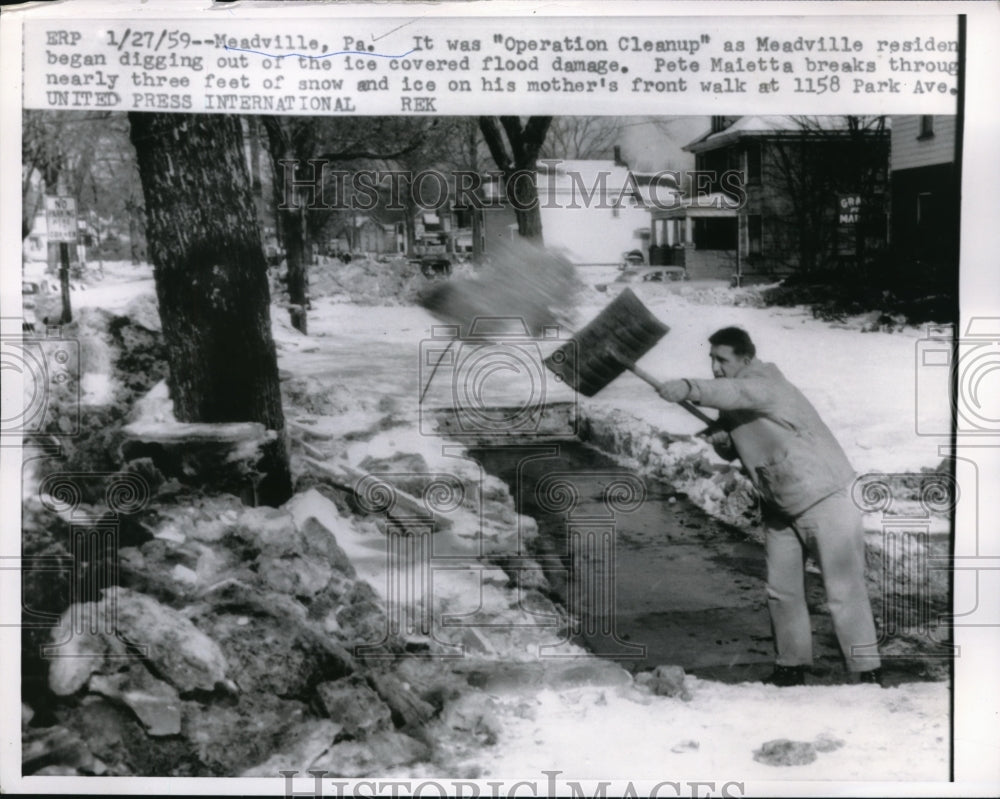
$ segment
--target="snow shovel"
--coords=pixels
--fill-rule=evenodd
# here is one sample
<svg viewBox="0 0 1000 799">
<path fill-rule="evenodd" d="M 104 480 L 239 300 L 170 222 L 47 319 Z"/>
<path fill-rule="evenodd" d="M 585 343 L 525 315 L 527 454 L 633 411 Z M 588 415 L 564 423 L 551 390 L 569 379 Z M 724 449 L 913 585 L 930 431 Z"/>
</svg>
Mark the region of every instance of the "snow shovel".
<svg viewBox="0 0 1000 799">
<path fill-rule="evenodd" d="M 574 335 L 571 340 L 549 355 L 544 362 L 549 369 L 584 396 L 593 396 L 627 369 L 656 389 L 661 382 L 634 364 L 646 353 L 669 331 L 669 327 L 654 316 L 630 289 L 625 289 L 588 324 Z M 711 428 L 716 422 L 688 401 L 677 403 Z"/>
</svg>

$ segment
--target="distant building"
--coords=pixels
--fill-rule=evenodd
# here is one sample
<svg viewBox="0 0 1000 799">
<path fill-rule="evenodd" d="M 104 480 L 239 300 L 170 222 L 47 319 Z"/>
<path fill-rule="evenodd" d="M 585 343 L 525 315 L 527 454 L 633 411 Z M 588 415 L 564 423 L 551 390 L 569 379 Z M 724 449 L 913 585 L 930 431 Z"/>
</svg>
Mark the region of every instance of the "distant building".
<svg viewBox="0 0 1000 799">
<path fill-rule="evenodd" d="M 922 264 L 929 267 L 956 270 L 958 265 L 959 239 L 960 177 L 956 168 L 956 116 L 892 116 L 891 185 L 891 240 L 893 252 L 903 263 Z"/>
<path fill-rule="evenodd" d="M 625 253 L 636 249 L 647 254 L 649 243 L 649 205 L 652 191 L 666 204 L 678 193 L 675 178 L 669 174 L 656 176 L 633 173 L 622 160 L 616 147 L 616 158 L 601 160 L 554 160 L 539 162 L 536 182 L 545 245 L 562 252 L 576 264 L 620 264 Z M 485 239 L 487 243 L 495 237 L 510 238 L 517 235 L 517 225 L 513 211 L 501 196 L 501 207 L 487 207 L 484 212 Z M 487 183 L 489 197 L 495 196 L 498 186 Z"/>
<path fill-rule="evenodd" d="M 325 245 L 328 254 L 357 253 L 384 254 L 397 254 L 405 252 L 405 231 L 401 213 L 376 209 L 367 214 L 356 214 L 338 219 L 330 227 L 326 235 Z"/>
<path fill-rule="evenodd" d="M 92 212 L 88 215 L 81 216 L 77 221 L 78 237 L 77 242 L 71 243 L 69 248 L 71 261 L 83 260 L 88 248 L 99 246 L 102 240 L 110 240 L 120 235 L 113 218 L 101 218 Z M 47 261 L 51 256 L 49 249 L 48 231 L 45 210 L 40 210 L 34 217 L 29 235 L 23 240 L 22 259 L 26 261 Z"/>
<path fill-rule="evenodd" d="M 46 221 L 44 211 L 40 211 L 33 218 L 30 232 L 23 242 L 23 259 L 30 261 L 48 261 L 48 241 Z"/>
<path fill-rule="evenodd" d="M 887 240 L 887 193 L 889 137 L 884 118 L 869 125 L 852 125 L 848 117 L 713 116 L 711 129 L 683 149 L 696 154 L 694 184 L 676 208 L 652 208 L 650 251 L 652 263 L 685 266 L 690 278 L 777 277 L 799 270 L 818 270 L 860 261 L 885 248 Z"/>
</svg>

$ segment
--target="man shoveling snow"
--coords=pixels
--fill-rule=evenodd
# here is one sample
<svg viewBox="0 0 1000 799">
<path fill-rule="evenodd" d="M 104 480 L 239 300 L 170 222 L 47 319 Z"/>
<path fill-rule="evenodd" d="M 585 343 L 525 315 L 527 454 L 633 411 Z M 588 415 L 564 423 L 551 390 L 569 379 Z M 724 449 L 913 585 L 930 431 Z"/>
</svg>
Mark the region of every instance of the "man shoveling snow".
<svg viewBox="0 0 1000 799">
<path fill-rule="evenodd" d="M 805 594 L 804 554 L 813 555 L 821 569 L 833 624 L 849 671 L 859 673 L 861 681 L 880 682 L 881 674 L 876 634 L 864 577 L 864 545 L 861 515 L 848 494 L 855 473 L 839 443 L 803 394 L 772 364 L 759 362 L 751 337 L 740 328 L 728 327 L 715 332 L 709 339 L 714 380 L 684 379 L 662 382 L 657 390 L 664 399 L 720 409 L 719 430 L 708 436 L 719 455 L 729 460 L 739 457 L 762 498 L 764 510 L 768 603 L 775 637 L 776 667 L 767 682 L 783 686 L 804 684 L 804 669 L 812 664 L 812 632 Z"/>
</svg>

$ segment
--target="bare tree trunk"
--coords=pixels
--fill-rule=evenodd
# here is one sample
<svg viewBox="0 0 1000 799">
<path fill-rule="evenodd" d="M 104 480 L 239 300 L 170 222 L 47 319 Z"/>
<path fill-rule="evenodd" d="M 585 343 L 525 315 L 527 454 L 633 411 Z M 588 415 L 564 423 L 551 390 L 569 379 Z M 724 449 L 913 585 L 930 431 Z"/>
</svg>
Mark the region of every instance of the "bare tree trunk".
<svg viewBox="0 0 1000 799">
<path fill-rule="evenodd" d="M 137 266 L 140 262 L 138 242 L 139 230 L 139 225 L 136 219 L 138 208 L 133 198 L 130 196 L 125 205 L 128 216 L 128 223 L 130 246 L 130 251 L 131 263 Z"/>
<path fill-rule="evenodd" d="M 259 119 L 254 116 L 246 116 L 246 120 L 249 149 L 250 176 L 251 188 L 258 213 L 258 218 L 262 219 L 261 212 L 263 207 L 262 184 L 260 173 L 260 142 Z"/>
<path fill-rule="evenodd" d="M 307 292 L 307 278 L 306 274 L 303 217 L 302 209 L 279 211 L 282 219 L 283 243 L 286 254 L 286 283 L 289 297 L 291 325 L 304 334 L 307 334 L 307 316 L 306 312 Z"/>
<path fill-rule="evenodd" d="M 268 281 L 243 150 L 239 119 L 220 115 L 130 113 L 129 117 L 145 201 L 147 234 L 170 370 L 168 382 L 177 420 L 191 422 L 258 422 L 279 435 L 264 458 L 264 476 L 257 488 L 260 502 L 279 505 L 292 495 L 275 347 L 270 329 Z"/>
<path fill-rule="evenodd" d="M 274 189 L 281 240 L 286 260 L 286 284 L 289 296 L 289 310 L 291 324 L 302 333 L 307 333 L 306 303 L 307 299 L 307 280 L 305 258 L 305 231 L 304 222 L 305 208 L 301 206 L 296 196 L 285 197 L 284 169 L 297 169 L 298 163 L 292 143 L 281 127 L 281 123 L 276 117 L 264 117 L 263 120 L 268 139 L 268 146 L 271 158 Z M 282 166 L 281 161 L 293 161 L 294 165 Z"/>
<path fill-rule="evenodd" d="M 482 209 L 477 207 L 470 208 L 471 220 L 472 250 L 473 261 L 478 264 L 482 260 L 483 250 L 483 226 Z M 471 118 L 467 123 L 468 168 L 478 176 L 480 168 L 478 154 L 478 124 Z"/>
<path fill-rule="evenodd" d="M 410 192 L 407 192 L 407 198 L 404 203 L 405 208 L 404 213 L 404 226 L 406 241 L 406 253 L 411 256 L 415 254 L 416 242 L 416 236 L 415 219 L 416 209 Z"/>
<path fill-rule="evenodd" d="M 532 117 L 522 126 L 519 117 L 505 116 L 501 117 L 480 117 L 479 122 L 481 131 L 498 168 L 502 171 L 508 199 L 514 210 L 520 237 L 542 243 L 542 224 L 535 180 L 538 156 L 553 117 Z M 510 146 L 509 153 L 504 141 L 504 133 Z"/>
</svg>

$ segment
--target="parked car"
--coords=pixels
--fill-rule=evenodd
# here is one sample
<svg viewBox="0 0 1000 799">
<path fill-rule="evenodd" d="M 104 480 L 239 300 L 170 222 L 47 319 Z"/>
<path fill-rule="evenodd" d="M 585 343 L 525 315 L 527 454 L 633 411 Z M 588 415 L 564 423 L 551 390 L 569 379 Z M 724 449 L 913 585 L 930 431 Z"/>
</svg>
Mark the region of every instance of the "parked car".
<svg viewBox="0 0 1000 799">
<path fill-rule="evenodd" d="M 449 277 L 452 272 L 452 263 L 448 258 L 441 255 L 431 254 L 427 254 L 411 260 L 411 262 L 417 265 L 425 277 L 429 279 L 440 279 Z"/>
<path fill-rule="evenodd" d="M 265 256 L 266 262 L 268 266 L 279 266 L 285 256 L 285 251 L 276 240 L 264 241 L 263 250 Z"/>
<path fill-rule="evenodd" d="M 686 268 L 677 266 L 627 266 L 612 284 L 624 284 L 640 282 L 660 282 L 688 280 Z M 606 291 L 610 284 L 596 284 L 595 288 L 600 291 Z"/>
<path fill-rule="evenodd" d="M 645 264 L 645 258 L 641 250 L 633 249 L 623 254 L 622 263 L 618 266 L 621 271 L 633 266 L 637 266 Z"/>
<path fill-rule="evenodd" d="M 31 281 L 22 281 L 22 301 L 23 315 L 22 330 L 25 332 L 35 332 L 43 328 L 40 320 L 37 315 L 37 296 L 40 292 L 40 287 L 38 283 Z"/>
</svg>

